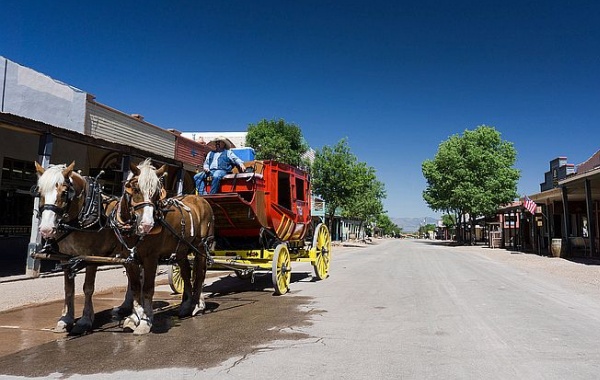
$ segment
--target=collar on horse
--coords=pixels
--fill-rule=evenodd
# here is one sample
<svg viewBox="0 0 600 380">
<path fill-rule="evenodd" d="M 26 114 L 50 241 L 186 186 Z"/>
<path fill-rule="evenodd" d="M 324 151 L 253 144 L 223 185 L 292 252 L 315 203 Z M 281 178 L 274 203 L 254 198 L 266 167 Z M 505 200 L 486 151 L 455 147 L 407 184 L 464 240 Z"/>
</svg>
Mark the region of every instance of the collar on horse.
<svg viewBox="0 0 600 380">
<path fill-rule="evenodd" d="M 105 203 L 102 198 L 102 187 L 97 178 L 93 177 L 84 177 L 85 182 L 84 187 L 80 193 L 76 197 L 80 198 L 85 194 L 82 206 L 76 218 L 72 220 L 60 220 L 58 227 L 68 231 L 76 230 L 77 231 L 87 231 L 85 230 L 96 231 L 106 227 Z M 75 190 L 71 181 L 69 181 L 68 198 L 67 209 L 75 199 Z M 97 228 L 92 229 L 93 226 Z"/>
</svg>

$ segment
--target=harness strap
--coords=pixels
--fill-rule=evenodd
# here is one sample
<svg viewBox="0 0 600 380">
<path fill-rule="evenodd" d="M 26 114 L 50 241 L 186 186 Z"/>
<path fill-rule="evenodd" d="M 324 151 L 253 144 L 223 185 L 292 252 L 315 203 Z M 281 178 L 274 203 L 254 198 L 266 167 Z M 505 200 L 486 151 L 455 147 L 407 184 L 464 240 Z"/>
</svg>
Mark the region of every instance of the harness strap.
<svg viewBox="0 0 600 380">
<path fill-rule="evenodd" d="M 128 246 L 119 228 L 113 228 L 113 230 L 116 236 L 119 241 L 125 248 L 129 252 L 129 256 L 125 259 L 125 264 L 133 263 L 136 259 L 137 245 L 141 240 L 142 239 L 138 237 L 138 238 L 134 245 L 131 247 Z"/>
<path fill-rule="evenodd" d="M 39 211 L 42 212 L 46 210 L 52 211 L 53 212 L 58 215 L 60 215 L 64 213 L 64 208 L 60 207 L 59 207 L 54 204 L 47 203 L 39 207 Z"/>
<path fill-rule="evenodd" d="M 87 185 L 77 197 L 79 198 L 85 194 L 84 203 L 76 219 L 69 221 L 64 221 L 60 220 L 58 224 L 58 228 L 67 231 L 91 231 L 96 232 L 106 227 L 102 224 L 101 219 L 105 213 L 104 205 L 102 201 L 102 188 L 96 178 L 90 177 L 84 177 Z M 48 209 L 58 214 L 64 212 L 64 209 L 51 204 L 45 204 L 39 209 L 42 211 Z M 89 230 L 94 225 L 98 225 L 97 229 Z M 68 209 L 73 198 L 69 198 Z M 69 187 L 73 187 L 72 182 L 69 182 Z"/>
<path fill-rule="evenodd" d="M 201 253 L 193 244 L 182 237 L 182 236 L 178 235 L 174 228 L 161 217 L 159 221 L 165 228 L 181 241 L 185 244 L 196 254 L 200 256 L 205 258 L 211 266 L 214 261 L 212 255 L 210 255 L 208 248 L 205 249 L 205 253 Z M 211 237 L 202 238 L 202 242 L 207 248 L 208 241 Z"/>
<path fill-rule="evenodd" d="M 136 260 L 136 250 L 137 245 L 141 240 L 140 236 L 133 246 L 129 247 L 123 235 L 123 232 L 129 232 L 133 229 L 130 224 L 126 224 L 121 221 L 119 216 L 118 210 L 120 207 L 120 202 L 112 211 L 106 223 L 111 227 L 117 238 L 124 248 L 129 251 L 129 255 L 125 261 L 125 264 L 128 264 Z"/>
<path fill-rule="evenodd" d="M 87 188 L 84 204 L 78 216 L 78 221 L 81 228 L 87 228 L 95 224 L 100 222 L 101 215 L 103 211 L 102 194 L 102 189 L 96 177 L 85 177 Z"/>
</svg>

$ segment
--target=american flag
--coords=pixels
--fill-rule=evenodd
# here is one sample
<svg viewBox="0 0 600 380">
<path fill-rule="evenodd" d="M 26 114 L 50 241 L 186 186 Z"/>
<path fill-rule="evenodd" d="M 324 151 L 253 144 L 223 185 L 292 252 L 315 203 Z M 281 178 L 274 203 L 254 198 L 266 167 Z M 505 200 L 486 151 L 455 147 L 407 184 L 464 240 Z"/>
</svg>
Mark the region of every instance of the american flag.
<svg viewBox="0 0 600 380">
<path fill-rule="evenodd" d="M 523 205 L 531 214 L 535 214 L 535 209 L 536 211 L 537 204 L 533 201 L 527 196 L 525 196 L 524 199 Z"/>
</svg>

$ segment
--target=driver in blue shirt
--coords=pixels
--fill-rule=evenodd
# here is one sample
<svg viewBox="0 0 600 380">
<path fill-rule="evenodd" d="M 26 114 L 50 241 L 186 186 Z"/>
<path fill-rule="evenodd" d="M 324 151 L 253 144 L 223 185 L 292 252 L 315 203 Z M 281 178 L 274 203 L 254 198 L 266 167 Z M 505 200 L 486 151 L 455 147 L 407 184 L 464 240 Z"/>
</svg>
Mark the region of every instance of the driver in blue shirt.
<svg viewBox="0 0 600 380">
<path fill-rule="evenodd" d="M 231 151 L 231 147 L 228 140 L 223 137 L 218 137 L 212 141 L 216 149 L 208 153 L 203 166 L 203 170 L 195 175 L 194 178 L 198 194 L 203 195 L 207 195 L 205 183 L 207 177 L 212 177 L 210 190 L 210 194 L 216 194 L 219 188 L 221 179 L 227 174 L 231 172 L 234 166 L 238 166 L 241 171 L 245 172 L 245 167 L 242 160 Z"/>
</svg>

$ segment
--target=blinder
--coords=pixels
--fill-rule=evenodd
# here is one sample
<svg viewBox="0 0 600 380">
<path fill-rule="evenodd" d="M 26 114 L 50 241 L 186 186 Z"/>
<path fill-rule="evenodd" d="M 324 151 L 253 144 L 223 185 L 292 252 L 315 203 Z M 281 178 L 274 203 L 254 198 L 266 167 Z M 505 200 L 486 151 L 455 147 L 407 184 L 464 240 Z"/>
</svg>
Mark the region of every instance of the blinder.
<svg viewBox="0 0 600 380">
<path fill-rule="evenodd" d="M 68 217 L 69 208 L 72 202 L 77 196 L 76 191 L 71 178 L 69 177 L 67 181 L 65 181 L 66 186 L 66 190 L 62 192 L 60 196 L 65 206 L 60 207 L 55 204 L 44 204 L 39 207 L 39 214 L 43 213 L 43 211 L 48 210 L 53 212 L 58 216 L 56 217 L 60 219 Z M 39 190 L 38 186 L 34 186 L 31 190 L 33 196 L 39 196 Z"/>
<path fill-rule="evenodd" d="M 66 190 L 67 201 L 70 202 L 76 197 L 76 191 L 71 178 L 69 176 L 68 180 L 67 191 Z"/>
<path fill-rule="evenodd" d="M 137 182 L 135 179 L 126 182 L 124 188 L 124 194 L 126 202 L 131 212 L 129 212 L 130 218 L 124 223 L 131 224 L 135 224 L 138 216 L 136 211 L 148 206 L 154 208 L 154 214 L 155 218 L 159 218 L 161 210 L 159 206 L 161 201 L 163 201 L 166 197 L 166 191 L 163 186 L 159 188 L 157 199 L 155 199 L 156 195 L 149 201 L 134 202 L 134 193 L 139 190 L 137 187 Z"/>
</svg>

